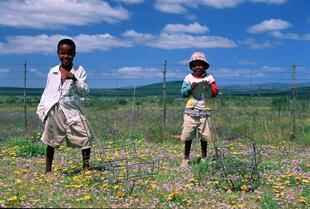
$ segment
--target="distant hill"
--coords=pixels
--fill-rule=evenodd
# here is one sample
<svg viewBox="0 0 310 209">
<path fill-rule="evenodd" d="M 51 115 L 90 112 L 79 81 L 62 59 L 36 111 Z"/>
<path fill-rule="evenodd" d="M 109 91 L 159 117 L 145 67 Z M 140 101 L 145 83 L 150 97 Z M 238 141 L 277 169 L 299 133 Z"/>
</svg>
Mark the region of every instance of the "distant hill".
<svg viewBox="0 0 310 209">
<path fill-rule="evenodd" d="M 24 90 L 23 88 L 11 87 L 0 87 L 0 96 L 23 96 L 24 94 Z M 44 90 L 43 88 L 27 88 L 26 90 L 26 94 L 29 96 L 41 96 Z"/>
<path fill-rule="evenodd" d="M 268 83 L 270 84 L 251 85 L 253 86 L 245 85 L 230 85 L 224 86 L 219 89 L 222 95 L 251 96 L 286 96 L 291 94 L 291 86 L 287 84 L 281 83 Z M 134 88 L 113 88 L 109 89 L 105 88 L 100 89 L 94 88 L 90 90 L 90 96 L 123 97 L 121 96 L 129 97 L 133 96 L 134 92 Z M 135 93 L 136 97 L 145 96 L 163 96 L 163 83 L 155 83 L 153 84 L 137 87 L 136 88 Z M 166 83 L 167 96 L 174 96 L 179 97 L 181 96 L 180 91 L 183 81 L 170 81 Z M 0 96 L 23 96 L 24 92 L 23 88 L 0 87 Z M 297 96 L 299 97 L 310 98 L 310 84 L 301 84 L 296 88 Z M 28 96 L 41 96 L 44 89 L 40 88 L 27 88 L 26 92 Z"/>
</svg>

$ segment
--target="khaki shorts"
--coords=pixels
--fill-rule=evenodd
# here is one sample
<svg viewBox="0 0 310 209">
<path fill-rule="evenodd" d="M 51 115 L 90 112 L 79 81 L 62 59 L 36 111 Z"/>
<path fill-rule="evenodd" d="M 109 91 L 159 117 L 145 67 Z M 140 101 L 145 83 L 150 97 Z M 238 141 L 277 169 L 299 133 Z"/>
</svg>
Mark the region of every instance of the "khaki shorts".
<svg viewBox="0 0 310 209">
<path fill-rule="evenodd" d="M 45 144 L 55 148 L 59 147 L 66 138 L 67 147 L 86 149 L 91 147 L 91 143 L 94 136 L 89 125 L 87 121 L 82 121 L 74 123 L 70 125 L 67 124 L 64 114 L 57 104 L 49 111 L 49 112 L 44 125 L 44 130 L 41 137 L 41 141 Z"/>
<path fill-rule="evenodd" d="M 199 134 L 198 135 L 199 139 L 203 141 L 209 141 L 211 140 L 210 125 L 210 117 L 195 117 L 184 114 L 184 122 L 182 128 L 181 141 L 188 141 L 193 140 L 196 136 L 196 130 L 197 130 Z"/>
</svg>

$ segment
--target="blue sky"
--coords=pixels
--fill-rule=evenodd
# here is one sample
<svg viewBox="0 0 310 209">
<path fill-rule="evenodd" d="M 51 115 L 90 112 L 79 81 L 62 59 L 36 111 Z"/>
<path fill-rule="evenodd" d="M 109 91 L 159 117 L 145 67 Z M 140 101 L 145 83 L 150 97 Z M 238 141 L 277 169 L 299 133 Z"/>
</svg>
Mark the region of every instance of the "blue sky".
<svg viewBox="0 0 310 209">
<path fill-rule="evenodd" d="M 310 83 L 310 0 L 112 0 L 108 1 L 92 0 L 0 0 L 0 87 L 22 87 L 24 75 L 24 62 L 27 61 L 27 87 L 44 87 L 49 68 L 59 63 L 56 53 L 56 45 L 61 38 L 68 37 L 72 38 L 77 44 L 77 54 L 74 62 L 83 66 L 88 71 L 88 83 L 91 88 L 108 88 L 138 86 L 162 81 L 163 62 L 167 59 L 167 80 L 182 80 L 190 71 L 187 63 L 190 56 L 193 52 L 200 51 L 206 53 L 210 67 L 208 72 L 214 76 L 219 86 L 231 84 L 249 84 L 283 82 L 290 84 L 292 80 L 292 65 L 297 64 L 297 83 Z"/>
</svg>

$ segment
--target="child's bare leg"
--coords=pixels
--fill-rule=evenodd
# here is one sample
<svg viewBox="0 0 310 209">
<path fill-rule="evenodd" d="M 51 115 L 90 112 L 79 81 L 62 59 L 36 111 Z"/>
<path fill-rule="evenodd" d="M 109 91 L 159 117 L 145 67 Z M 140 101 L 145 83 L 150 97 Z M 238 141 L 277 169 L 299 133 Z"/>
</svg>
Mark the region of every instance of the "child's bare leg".
<svg viewBox="0 0 310 209">
<path fill-rule="evenodd" d="M 206 158 L 207 156 L 207 141 L 205 141 L 201 140 L 201 155 L 202 159 Z"/>
<path fill-rule="evenodd" d="M 46 154 L 46 168 L 45 173 L 48 173 L 52 171 L 52 164 L 53 160 L 54 152 L 55 149 L 52 147 L 51 146 L 47 145 Z"/>
<path fill-rule="evenodd" d="M 189 141 L 185 141 L 185 146 L 184 155 L 184 159 L 189 159 L 190 153 L 191 148 L 192 140 L 187 140 Z"/>
<path fill-rule="evenodd" d="M 88 149 L 84 149 L 82 150 L 83 164 L 83 168 L 84 170 L 88 170 L 90 167 L 89 162 L 91 150 L 90 148 L 86 148 Z"/>
</svg>

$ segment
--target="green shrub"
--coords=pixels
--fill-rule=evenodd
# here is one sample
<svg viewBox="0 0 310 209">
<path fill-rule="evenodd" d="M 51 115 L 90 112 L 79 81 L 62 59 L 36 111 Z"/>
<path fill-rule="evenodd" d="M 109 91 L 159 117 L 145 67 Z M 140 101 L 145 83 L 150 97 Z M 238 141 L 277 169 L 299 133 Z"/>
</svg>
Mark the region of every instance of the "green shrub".
<svg viewBox="0 0 310 209">
<path fill-rule="evenodd" d="M 198 181 L 202 181 L 206 180 L 206 176 L 209 177 L 211 177 L 212 173 L 211 170 L 213 169 L 211 168 L 212 164 L 216 163 L 215 161 L 211 161 L 211 159 L 209 159 L 204 162 L 198 164 L 194 166 L 193 167 L 192 171 L 194 175 L 198 180 Z"/>
<path fill-rule="evenodd" d="M 7 147 L 11 148 L 13 147 L 17 147 L 16 153 L 16 157 L 30 158 L 31 157 L 40 156 L 45 155 L 45 147 L 42 143 L 38 142 L 32 142 L 26 139 L 15 139 L 11 140 L 6 143 Z"/>
<path fill-rule="evenodd" d="M 124 99 L 120 99 L 118 102 L 118 104 L 123 105 L 127 105 L 127 101 Z"/>
<path fill-rule="evenodd" d="M 270 194 L 266 194 L 263 198 L 261 202 L 261 209 L 274 209 L 278 208 L 278 204 L 276 200 L 274 200 Z"/>
</svg>

